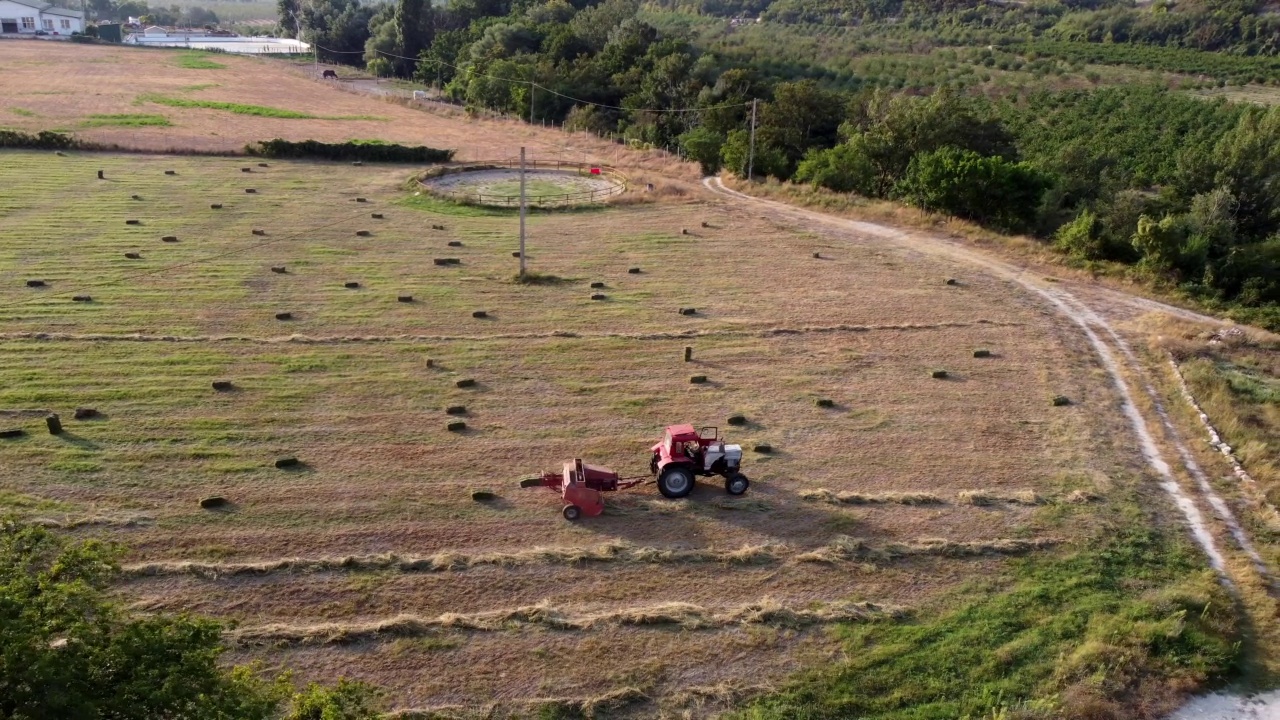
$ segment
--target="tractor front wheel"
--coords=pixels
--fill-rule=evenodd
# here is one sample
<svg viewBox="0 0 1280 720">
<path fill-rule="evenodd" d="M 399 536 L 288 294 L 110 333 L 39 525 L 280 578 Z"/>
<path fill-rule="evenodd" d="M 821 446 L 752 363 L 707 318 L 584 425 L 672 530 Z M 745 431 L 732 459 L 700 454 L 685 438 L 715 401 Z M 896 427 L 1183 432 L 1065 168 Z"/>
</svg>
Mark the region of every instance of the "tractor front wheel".
<svg viewBox="0 0 1280 720">
<path fill-rule="evenodd" d="M 571 521 L 577 521 L 581 516 L 581 509 L 575 505 L 565 505 L 562 511 L 562 514 L 565 519 Z"/>
<path fill-rule="evenodd" d="M 678 499 L 688 496 L 692 491 L 694 484 L 694 478 L 692 473 L 689 469 L 676 465 L 672 465 L 663 469 L 658 479 L 658 486 L 661 494 L 670 499 Z"/>
<path fill-rule="evenodd" d="M 726 491 L 731 495 L 741 495 L 745 493 L 749 486 L 749 480 L 743 473 L 735 473 L 726 477 L 725 486 Z"/>
</svg>

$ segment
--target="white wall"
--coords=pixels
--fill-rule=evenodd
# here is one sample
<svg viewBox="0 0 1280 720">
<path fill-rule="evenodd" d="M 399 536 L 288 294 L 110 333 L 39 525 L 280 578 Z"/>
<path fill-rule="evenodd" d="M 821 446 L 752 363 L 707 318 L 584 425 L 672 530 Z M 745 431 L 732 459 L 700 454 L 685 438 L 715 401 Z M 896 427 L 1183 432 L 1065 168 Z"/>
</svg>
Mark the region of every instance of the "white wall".
<svg viewBox="0 0 1280 720">
<path fill-rule="evenodd" d="M 84 21 L 79 18 L 56 15 L 46 13 L 41 15 L 42 20 L 51 20 L 54 26 L 53 31 L 63 35 L 69 35 L 73 32 L 83 32 L 84 28 Z"/>
<path fill-rule="evenodd" d="M 58 15 L 41 13 L 37 9 L 5 0 L 0 0 L 0 22 L 13 21 L 17 26 L 18 34 L 32 34 L 38 30 L 65 35 L 69 35 L 73 32 L 83 32 L 84 24 L 83 19 Z M 31 27 L 23 24 L 23 18 L 29 18 L 32 22 Z"/>
</svg>

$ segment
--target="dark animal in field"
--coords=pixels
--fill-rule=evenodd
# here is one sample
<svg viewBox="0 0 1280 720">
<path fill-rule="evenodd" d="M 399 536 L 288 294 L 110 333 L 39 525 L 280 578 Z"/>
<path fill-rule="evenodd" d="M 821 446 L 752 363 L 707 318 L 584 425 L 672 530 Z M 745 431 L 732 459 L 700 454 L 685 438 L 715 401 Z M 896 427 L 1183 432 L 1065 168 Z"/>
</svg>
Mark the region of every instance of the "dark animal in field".
<svg viewBox="0 0 1280 720">
<path fill-rule="evenodd" d="M 337 76 L 336 71 L 332 70 L 324 70 L 322 74 L 322 79 L 327 79 L 331 78 L 336 80 Z"/>
</svg>

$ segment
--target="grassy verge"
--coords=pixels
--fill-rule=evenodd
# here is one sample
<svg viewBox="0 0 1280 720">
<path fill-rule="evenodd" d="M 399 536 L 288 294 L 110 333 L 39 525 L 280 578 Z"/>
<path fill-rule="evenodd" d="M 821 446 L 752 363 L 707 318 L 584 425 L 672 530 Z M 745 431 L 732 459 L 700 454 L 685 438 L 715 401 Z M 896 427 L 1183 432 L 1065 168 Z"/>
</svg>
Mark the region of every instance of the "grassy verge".
<svg viewBox="0 0 1280 720">
<path fill-rule="evenodd" d="M 849 660 L 801 676 L 777 693 L 760 699 L 733 717 L 743 720 L 845 718 L 888 720 L 962 718 L 1059 718 L 1068 708 L 1071 717 L 1134 718 L 1167 711 L 1182 692 L 1231 678 L 1243 664 L 1240 636 L 1232 601 L 1177 529 L 1155 530 L 1134 502 L 1114 518 L 1108 541 L 1056 557 L 1038 556 L 1015 562 L 1008 577 L 963 592 L 946 606 L 907 623 L 879 622 L 840 629 Z"/>
<path fill-rule="evenodd" d="M 156 114 L 94 114 L 80 124 L 84 127 L 131 127 L 154 126 L 171 126 L 172 124 L 165 116 Z"/>
</svg>

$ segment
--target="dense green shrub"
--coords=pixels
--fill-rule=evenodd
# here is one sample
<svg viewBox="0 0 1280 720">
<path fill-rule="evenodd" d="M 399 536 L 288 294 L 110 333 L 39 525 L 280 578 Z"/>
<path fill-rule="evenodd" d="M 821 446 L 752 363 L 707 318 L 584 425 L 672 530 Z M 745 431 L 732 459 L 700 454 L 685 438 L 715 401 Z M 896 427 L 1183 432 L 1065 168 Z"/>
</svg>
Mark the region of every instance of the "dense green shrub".
<svg viewBox="0 0 1280 720">
<path fill-rule="evenodd" d="M 55 132 L 43 131 L 33 134 L 12 130 L 0 130 L 0 148 L 53 149 L 68 149 L 77 147 L 78 143 L 72 136 Z"/>
<path fill-rule="evenodd" d="M 926 210 L 939 211 L 1009 230 L 1018 230 L 1029 226 L 1034 220 L 1041 196 L 1050 184 L 1045 176 L 1025 163 L 1013 163 L 996 156 L 983 156 L 971 150 L 945 146 L 937 150 L 919 154 L 912 159 L 905 175 L 895 188 L 895 195 L 910 203 Z"/>
<path fill-rule="evenodd" d="M 375 162 L 416 163 L 449 162 L 456 151 L 438 149 L 422 146 L 409 146 L 373 141 L 351 141 L 343 143 L 324 143 L 312 140 L 296 142 L 279 139 L 275 139 L 246 146 L 248 154 L 266 157 L 335 160 L 355 160 Z"/>
</svg>

